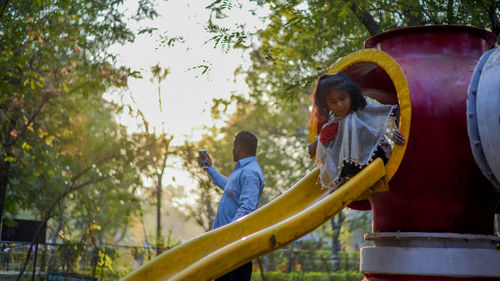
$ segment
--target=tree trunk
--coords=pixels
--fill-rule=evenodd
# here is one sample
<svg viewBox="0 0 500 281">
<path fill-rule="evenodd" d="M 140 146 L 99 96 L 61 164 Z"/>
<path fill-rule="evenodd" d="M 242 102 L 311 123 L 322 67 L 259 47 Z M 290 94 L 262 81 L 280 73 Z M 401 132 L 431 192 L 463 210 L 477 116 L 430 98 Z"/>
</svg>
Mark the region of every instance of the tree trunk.
<svg viewBox="0 0 500 281">
<path fill-rule="evenodd" d="M 329 220 L 332 228 L 332 253 L 333 271 L 335 271 L 339 270 L 339 261 L 340 243 L 339 238 L 342 224 L 345 218 L 345 217 L 342 211 Z"/>
<path fill-rule="evenodd" d="M 161 216 L 161 205 L 162 191 L 161 187 L 162 181 L 161 183 L 161 178 L 160 176 L 158 180 L 157 191 L 157 220 L 156 241 L 156 251 L 157 255 L 161 254 L 162 250 L 162 237 Z"/>
<path fill-rule="evenodd" d="M 2 221 L 8 183 L 8 176 L 10 168 L 10 163 L 3 160 L 4 156 L 12 156 L 10 149 L 17 141 L 27 130 L 30 125 L 34 125 L 34 119 L 41 111 L 50 98 L 50 94 L 45 94 L 42 101 L 40 105 L 33 110 L 33 112 L 16 137 L 11 137 L 10 131 L 16 128 L 17 121 L 18 120 L 14 118 L 10 120 L 10 127 L 7 128 L 7 132 L 5 141 L 2 145 L 2 154 L 0 161 L 0 226 Z M 5 1 L 4 10 L 8 2 L 9 1 Z"/>
<path fill-rule="evenodd" d="M 294 244 L 292 243 L 291 243 L 287 252 L 288 260 L 288 266 L 287 264 L 288 273 L 292 273 L 293 269 L 293 248 Z"/>
<path fill-rule="evenodd" d="M 1 225 L 3 217 L 4 204 L 5 202 L 7 189 L 8 181 L 8 176 L 10 168 L 10 163 L 2 160 L 0 160 L 1 161 L 0 168 L 0 225 Z"/>
<path fill-rule="evenodd" d="M 61 217 L 62 216 L 57 217 L 59 218 L 57 227 L 55 231 L 49 235 L 49 240 L 48 238 L 49 243 L 54 244 L 56 243 L 58 235 L 58 233 L 62 230 L 63 226 L 63 221 Z M 51 271 L 52 269 L 55 265 L 56 258 L 55 257 L 56 253 L 56 249 L 51 247 L 47 249 L 49 250 L 48 266 L 47 271 Z"/>
<path fill-rule="evenodd" d="M 356 1 L 343 1 L 346 3 L 350 2 L 350 8 L 363 25 L 364 25 L 370 34 L 372 36 L 373 36 L 381 32 L 380 26 L 378 24 L 374 19 L 372 15 L 365 9 L 356 3 Z"/>
<path fill-rule="evenodd" d="M 447 18 L 448 24 L 454 24 L 455 22 L 455 20 L 453 8 L 454 4 L 454 0 L 448 0 L 447 5 Z"/>
<path fill-rule="evenodd" d="M 166 167 L 169 151 L 169 145 L 173 138 L 172 137 L 167 140 L 164 157 L 161 169 L 161 172 L 157 176 L 157 222 L 156 245 L 156 249 L 157 255 L 160 255 L 163 250 L 164 240 L 162 236 L 161 217 L 161 210 L 162 202 L 161 204 L 162 196 L 162 180 Z M 161 108 L 161 102 L 160 104 L 160 110 Z"/>
<path fill-rule="evenodd" d="M 209 189 L 206 190 L 207 195 L 205 198 L 205 205 L 207 210 L 208 222 L 208 229 L 211 229 L 214 223 L 215 217 L 215 211 L 213 207 L 212 206 L 212 202 L 211 197 L 209 194 Z"/>
<path fill-rule="evenodd" d="M 260 273 L 262 281 L 266 281 L 265 275 L 264 272 L 264 265 L 262 261 L 262 257 L 258 257 L 260 258 L 257 258 L 258 265 L 260 270 Z"/>
</svg>

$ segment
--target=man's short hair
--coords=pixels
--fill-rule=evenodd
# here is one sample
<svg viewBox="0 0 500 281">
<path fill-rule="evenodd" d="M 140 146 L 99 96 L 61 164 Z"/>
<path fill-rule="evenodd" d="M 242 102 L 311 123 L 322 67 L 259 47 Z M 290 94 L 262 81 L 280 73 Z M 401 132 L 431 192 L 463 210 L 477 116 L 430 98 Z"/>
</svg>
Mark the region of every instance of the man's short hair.
<svg viewBox="0 0 500 281">
<path fill-rule="evenodd" d="M 255 156 L 256 154 L 258 140 L 257 139 L 251 132 L 245 131 L 240 131 L 235 137 L 235 143 L 239 144 L 243 149 L 245 152 L 251 155 Z"/>
</svg>

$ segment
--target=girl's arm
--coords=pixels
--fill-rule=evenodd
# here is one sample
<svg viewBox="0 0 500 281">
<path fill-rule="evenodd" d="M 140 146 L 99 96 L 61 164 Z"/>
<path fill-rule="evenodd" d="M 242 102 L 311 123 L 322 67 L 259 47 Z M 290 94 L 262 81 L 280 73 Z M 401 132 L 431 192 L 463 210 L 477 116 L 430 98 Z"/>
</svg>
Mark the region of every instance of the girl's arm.
<svg viewBox="0 0 500 281">
<path fill-rule="evenodd" d="M 310 158 L 313 158 L 316 153 L 317 144 L 318 140 L 317 139 L 311 143 L 308 147 L 308 151 Z"/>
<path fill-rule="evenodd" d="M 399 126 L 400 113 L 400 109 L 398 105 L 395 105 L 391 115 L 394 117 L 395 125 L 396 126 L 394 130 L 391 138 L 394 142 L 395 143 L 399 145 L 404 145 L 405 141 L 405 139 L 401 132 L 400 132 L 398 128 Z"/>
</svg>

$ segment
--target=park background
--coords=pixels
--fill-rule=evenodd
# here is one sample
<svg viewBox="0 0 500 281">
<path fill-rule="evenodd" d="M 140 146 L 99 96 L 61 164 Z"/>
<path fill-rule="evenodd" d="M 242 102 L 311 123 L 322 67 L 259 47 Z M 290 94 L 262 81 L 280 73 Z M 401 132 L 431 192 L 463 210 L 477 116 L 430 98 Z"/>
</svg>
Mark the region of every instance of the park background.
<svg viewBox="0 0 500 281">
<path fill-rule="evenodd" d="M 241 130 L 253 131 L 259 139 L 258 160 L 264 171 L 266 183 L 261 204 L 269 202 L 290 187 L 314 167 L 307 154 L 308 127 L 312 106 L 311 93 L 315 80 L 340 58 L 363 47 L 363 41 L 378 33 L 401 27 L 431 24 L 459 24 L 477 26 L 500 34 L 499 1 L 383 1 L 276 1 L 219 0 L 215 1 L 146 0 L 134 1 L 7 1 L 0 3 L 0 76 L 0 133 L 2 154 L 0 158 L 0 218 L 4 226 L 15 226 L 15 219 L 46 221 L 46 238 L 37 251 L 36 279 L 43 280 L 70 277 L 83 280 L 116 280 L 158 254 L 211 228 L 221 193 L 198 167 L 196 160 L 198 149 L 208 150 L 217 169 L 228 176 L 233 167 L 231 148 L 235 133 Z M 345 210 L 313 232 L 288 246 L 255 261 L 253 280 L 360 280 L 358 248 L 368 244 L 361 237 L 371 229 L 371 213 Z M 29 243 L 3 241 L 0 256 L 0 278 L 16 280 L 23 271 L 23 280 L 32 280 L 34 252 Z"/>
</svg>

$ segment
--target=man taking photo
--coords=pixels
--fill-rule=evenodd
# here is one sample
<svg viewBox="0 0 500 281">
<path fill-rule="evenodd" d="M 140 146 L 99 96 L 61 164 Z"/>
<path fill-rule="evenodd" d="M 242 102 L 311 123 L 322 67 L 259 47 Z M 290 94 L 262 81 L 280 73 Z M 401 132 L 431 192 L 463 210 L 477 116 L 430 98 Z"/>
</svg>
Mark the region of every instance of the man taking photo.
<svg viewBox="0 0 500 281">
<path fill-rule="evenodd" d="M 235 137 L 233 144 L 233 159 L 236 164 L 229 178 L 222 175 L 212 166 L 212 162 L 208 152 L 204 160 L 200 154 L 198 161 L 200 165 L 208 174 L 214 184 L 223 189 L 223 194 L 219 203 L 213 227 L 214 229 L 230 223 L 244 216 L 257 209 L 265 182 L 262 171 L 257 161 L 256 155 L 257 145 L 257 138 L 251 133 L 247 131 L 241 131 Z M 252 272 L 252 261 L 236 269 L 215 280 L 217 281 L 250 281 Z"/>
</svg>

